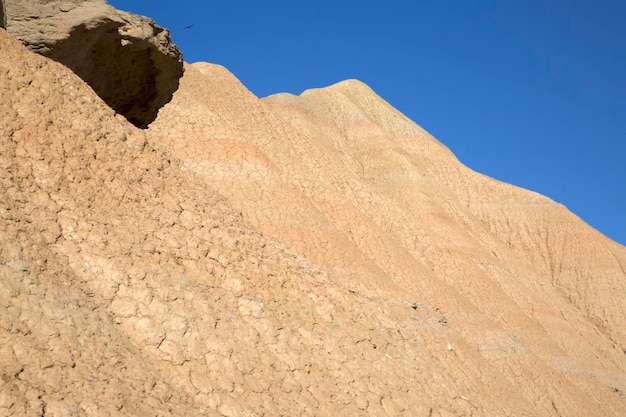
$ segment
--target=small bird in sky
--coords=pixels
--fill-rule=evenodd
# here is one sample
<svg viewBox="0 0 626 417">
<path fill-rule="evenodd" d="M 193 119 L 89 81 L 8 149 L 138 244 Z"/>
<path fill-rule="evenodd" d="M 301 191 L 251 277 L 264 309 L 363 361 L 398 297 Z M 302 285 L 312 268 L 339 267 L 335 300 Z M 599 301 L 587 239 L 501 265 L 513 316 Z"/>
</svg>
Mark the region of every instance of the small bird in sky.
<svg viewBox="0 0 626 417">
<path fill-rule="evenodd" d="M 194 27 L 193 23 L 192 25 L 189 25 L 182 28 L 184 29 L 189 29 L 193 27 Z"/>
</svg>

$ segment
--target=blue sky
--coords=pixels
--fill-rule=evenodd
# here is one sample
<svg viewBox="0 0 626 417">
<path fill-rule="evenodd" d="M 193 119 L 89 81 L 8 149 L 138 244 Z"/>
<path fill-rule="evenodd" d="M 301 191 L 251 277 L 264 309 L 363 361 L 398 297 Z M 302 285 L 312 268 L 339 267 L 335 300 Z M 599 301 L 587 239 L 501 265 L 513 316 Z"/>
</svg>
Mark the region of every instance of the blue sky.
<svg viewBox="0 0 626 417">
<path fill-rule="evenodd" d="M 626 2 L 622 0 L 514 0 L 418 1 L 389 0 L 251 1 L 223 0 L 160 1 L 118 0 L 108 2 L 121 9 L 149 16 L 171 31 L 187 62 L 207 61 L 224 65 L 259 97 L 281 92 L 299 93 L 308 88 L 321 87 L 354 77 L 369 84 L 377 93 L 448 146 L 464 164 L 484 174 L 549 196 L 613 239 L 626 245 L 626 40 Z"/>
</svg>

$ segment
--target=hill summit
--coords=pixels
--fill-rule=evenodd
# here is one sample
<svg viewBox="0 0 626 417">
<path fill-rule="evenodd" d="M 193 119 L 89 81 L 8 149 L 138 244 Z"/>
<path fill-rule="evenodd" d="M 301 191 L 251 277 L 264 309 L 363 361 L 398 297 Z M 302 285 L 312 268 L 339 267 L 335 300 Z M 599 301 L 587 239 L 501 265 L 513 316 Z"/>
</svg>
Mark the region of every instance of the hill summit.
<svg viewBox="0 0 626 417">
<path fill-rule="evenodd" d="M 57 416 L 277 416 L 281 415 L 430 416 L 626 416 L 626 248 L 600 234 L 562 206 L 541 195 L 480 175 L 461 164 L 450 150 L 360 82 L 352 80 L 294 95 L 282 93 L 259 100 L 223 66 L 205 63 L 186 64 L 174 94 L 148 126 L 137 126 L 111 108 L 88 82 L 60 63 L 31 51 L 0 28 L 0 378 L 0 415 Z"/>
</svg>

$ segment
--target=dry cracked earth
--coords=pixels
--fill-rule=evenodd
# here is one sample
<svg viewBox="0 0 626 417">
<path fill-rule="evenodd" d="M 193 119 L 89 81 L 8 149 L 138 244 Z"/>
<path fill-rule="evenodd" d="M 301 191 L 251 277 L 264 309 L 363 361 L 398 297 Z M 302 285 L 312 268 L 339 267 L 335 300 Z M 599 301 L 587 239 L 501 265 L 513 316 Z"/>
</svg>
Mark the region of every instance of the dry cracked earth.
<svg viewBox="0 0 626 417">
<path fill-rule="evenodd" d="M 0 416 L 526 416 L 626 416 L 626 248 L 601 235 L 562 206 L 545 197 L 487 177 L 468 169 L 443 145 L 360 82 L 353 80 L 295 95 L 284 94 L 258 99 L 221 65 L 187 63 L 177 91 L 146 130 L 138 128 L 109 107 L 86 83 L 63 65 L 31 52 L 0 28 Z"/>
</svg>

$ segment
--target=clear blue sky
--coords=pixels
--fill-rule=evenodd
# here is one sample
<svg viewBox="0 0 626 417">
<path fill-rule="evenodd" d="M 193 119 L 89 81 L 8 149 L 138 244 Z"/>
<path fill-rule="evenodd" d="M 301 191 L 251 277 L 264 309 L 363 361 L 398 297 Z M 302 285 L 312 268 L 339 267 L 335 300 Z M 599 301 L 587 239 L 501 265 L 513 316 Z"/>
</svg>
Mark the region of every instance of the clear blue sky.
<svg viewBox="0 0 626 417">
<path fill-rule="evenodd" d="M 171 31 L 187 62 L 207 61 L 224 65 L 260 98 L 280 91 L 298 94 L 308 88 L 321 87 L 352 77 L 366 82 L 381 96 L 442 141 L 469 167 L 495 178 L 542 193 L 564 205 L 606 235 L 626 245 L 626 9 L 625 0 L 494 0 L 420 1 L 386 0 L 253 1 L 219 0 L 164 1 L 116 0 L 109 2 L 118 8 L 149 16 Z"/>
</svg>

